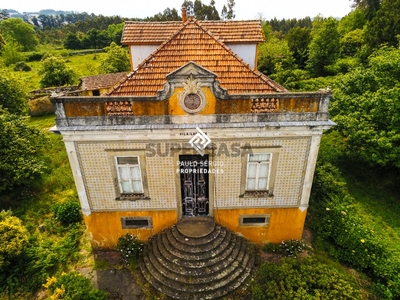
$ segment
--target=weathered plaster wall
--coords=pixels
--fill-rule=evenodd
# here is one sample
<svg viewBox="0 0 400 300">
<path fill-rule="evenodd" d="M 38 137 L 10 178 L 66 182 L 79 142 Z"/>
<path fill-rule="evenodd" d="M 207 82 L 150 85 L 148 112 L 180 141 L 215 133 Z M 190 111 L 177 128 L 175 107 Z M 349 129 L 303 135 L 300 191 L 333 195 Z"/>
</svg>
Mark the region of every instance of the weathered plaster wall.
<svg viewBox="0 0 400 300">
<path fill-rule="evenodd" d="M 215 221 L 235 232 L 241 234 L 254 243 L 261 244 L 269 242 L 278 243 L 283 240 L 296 239 L 301 239 L 307 210 L 303 211 L 297 208 L 254 208 L 252 209 L 218 209 L 214 211 L 214 215 Z M 239 226 L 239 219 L 240 215 L 261 215 L 270 214 L 270 222 L 268 226 Z"/>
</svg>

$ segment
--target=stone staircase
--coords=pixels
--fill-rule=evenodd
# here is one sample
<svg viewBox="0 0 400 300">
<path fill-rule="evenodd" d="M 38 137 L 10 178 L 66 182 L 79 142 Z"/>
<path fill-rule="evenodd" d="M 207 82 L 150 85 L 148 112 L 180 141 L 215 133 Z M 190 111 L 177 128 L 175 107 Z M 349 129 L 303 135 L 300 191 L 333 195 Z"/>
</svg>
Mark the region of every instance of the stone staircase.
<svg viewBox="0 0 400 300">
<path fill-rule="evenodd" d="M 145 279 L 158 291 L 174 299 L 215 299 L 223 296 L 238 288 L 250 274 L 253 268 L 255 255 L 247 241 L 214 222 L 210 217 L 193 217 L 184 219 L 175 225 L 148 240 L 140 260 L 140 268 Z"/>
</svg>

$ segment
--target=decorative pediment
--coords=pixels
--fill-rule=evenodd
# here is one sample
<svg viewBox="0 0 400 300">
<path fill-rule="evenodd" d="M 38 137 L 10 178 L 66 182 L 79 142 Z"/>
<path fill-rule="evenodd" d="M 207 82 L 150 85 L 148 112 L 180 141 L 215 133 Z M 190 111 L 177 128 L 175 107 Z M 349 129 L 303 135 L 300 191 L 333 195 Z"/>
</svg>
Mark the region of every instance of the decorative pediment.
<svg viewBox="0 0 400 300">
<path fill-rule="evenodd" d="M 227 94 L 226 90 L 220 87 L 219 81 L 216 80 L 217 76 L 216 74 L 199 65 L 194 62 L 189 62 L 170 73 L 166 76 L 167 82 L 165 82 L 163 90 L 157 91 L 157 98 L 160 100 L 164 100 L 171 96 L 176 86 L 177 87 L 183 87 L 186 89 L 196 87 L 194 88 L 198 89 L 202 86 L 208 86 L 213 91 L 214 95 L 218 98 L 225 98 Z"/>
<path fill-rule="evenodd" d="M 196 78 L 209 79 L 209 81 L 214 81 L 214 80 L 217 76 L 216 74 L 195 63 L 191 61 L 185 65 L 170 73 L 166 76 L 168 82 L 172 82 L 176 81 L 180 82 L 185 81 L 191 75 Z"/>
</svg>

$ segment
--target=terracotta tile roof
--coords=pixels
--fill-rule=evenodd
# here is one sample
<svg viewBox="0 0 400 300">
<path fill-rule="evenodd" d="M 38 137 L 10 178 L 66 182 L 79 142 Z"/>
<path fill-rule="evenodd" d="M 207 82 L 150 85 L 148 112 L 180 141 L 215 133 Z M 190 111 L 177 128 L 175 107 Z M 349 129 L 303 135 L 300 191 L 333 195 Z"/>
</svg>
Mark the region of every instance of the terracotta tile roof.
<svg viewBox="0 0 400 300">
<path fill-rule="evenodd" d="M 80 88 L 82 90 L 93 90 L 109 88 L 113 86 L 117 83 L 125 79 L 127 74 L 129 73 L 125 72 L 121 72 L 119 73 L 114 73 L 97 75 L 91 76 L 81 77 Z"/>
<path fill-rule="evenodd" d="M 173 36 L 163 44 L 144 61 L 123 81 L 111 90 L 108 94 L 114 96 L 156 96 L 156 92 L 163 89 L 163 85 L 166 81 L 166 75 L 172 72 L 191 61 L 216 74 L 222 88 L 227 89 L 229 94 L 263 93 L 278 92 L 288 91 L 287 90 L 261 73 L 253 70 L 240 58 L 235 54 L 226 46 L 218 40 L 195 20 L 190 20 Z"/>
<path fill-rule="evenodd" d="M 216 38 L 225 43 L 260 43 L 264 41 L 264 38 L 261 23 L 260 21 L 197 21 L 201 26 L 213 33 Z M 185 25 L 181 22 L 177 21 L 163 22 L 143 22 L 127 21 L 125 24 L 122 39 L 122 44 L 160 44 L 164 42 Z"/>
</svg>

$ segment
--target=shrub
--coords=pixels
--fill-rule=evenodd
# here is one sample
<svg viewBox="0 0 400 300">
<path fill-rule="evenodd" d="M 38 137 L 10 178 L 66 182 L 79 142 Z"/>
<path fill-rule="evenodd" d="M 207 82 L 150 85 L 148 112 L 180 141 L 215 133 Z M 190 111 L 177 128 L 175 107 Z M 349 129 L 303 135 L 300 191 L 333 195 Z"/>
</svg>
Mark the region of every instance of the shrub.
<svg viewBox="0 0 400 300">
<path fill-rule="evenodd" d="M 273 252 L 282 254 L 288 257 L 297 257 L 299 253 L 300 253 L 308 249 L 307 245 L 302 241 L 300 240 L 294 240 L 293 239 L 286 241 L 282 241 L 282 242 L 278 244 L 270 243 L 266 244 L 263 249 L 264 252 Z"/>
<path fill-rule="evenodd" d="M 72 200 L 68 200 L 68 201 L 62 204 L 54 204 L 52 208 L 54 214 L 57 220 L 58 220 L 65 225 L 69 225 L 78 222 L 80 222 L 82 218 L 81 213 L 80 204 L 77 202 Z"/>
<path fill-rule="evenodd" d="M 135 236 L 129 233 L 128 233 L 124 236 L 120 237 L 117 244 L 117 248 L 121 255 L 123 261 L 127 264 L 135 264 L 137 261 L 140 252 L 142 252 L 143 248 L 143 243 Z"/>
<path fill-rule="evenodd" d="M 0 193 L 16 191 L 18 189 L 21 191 L 26 190 L 33 186 L 40 178 L 46 169 L 42 153 L 42 148 L 47 140 L 46 136 L 39 130 L 26 124 L 23 119 L 18 116 L 10 114 L 5 110 L 2 110 L 0 105 L 0 175 Z"/>
<path fill-rule="evenodd" d="M 35 61 L 41 61 L 43 57 L 44 54 L 42 53 L 36 52 L 32 52 L 28 54 L 26 54 L 26 60 L 30 62 Z"/>
<path fill-rule="evenodd" d="M 22 52 L 20 52 L 20 47 L 18 43 L 13 40 L 11 40 L 3 46 L 0 53 L 3 59 L 4 64 L 7 66 L 18 62 L 24 60 L 24 56 Z"/>
<path fill-rule="evenodd" d="M 86 278 L 79 273 L 75 272 L 65 273 L 61 274 L 58 278 L 54 277 L 48 278 L 46 284 L 43 285 L 49 293 L 52 299 L 79 300 L 96 300 L 107 299 L 107 294 L 104 292 L 94 288 L 91 283 L 89 279 Z"/>
<path fill-rule="evenodd" d="M 25 115 L 27 111 L 27 94 L 25 88 L 25 83 L 18 77 L 10 73 L 5 70 L 0 70 L 0 105 L 3 109 L 7 109 L 9 113 L 14 114 L 21 115 Z"/>
<path fill-rule="evenodd" d="M 308 257 L 303 259 L 285 258 L 276 263 L 267 262 L 262 265 L 256 275 L 252 290 L 254 300 L 279 299 L 363 299 L 360 287 L 355 279 L 331 266 L 320 262 L 313 258 Z"/>
<path fill-rule="evenodd" d="M 28 232 L 26 228 L 22 225 L 22 221 L 18 218 L 12 215 L 11 211 L 6 211 L 2 210 L 0 213 L 0 269 L 5 266 L 9 265 L 9 260 L 19 255 L 28 242 Z"/>
<path fill-rule="evenodd" d="M 49 56 L 43 59 L 41 68 L 39 71 L 39 75 L 41 75 L 40 83 L 42 87 L 61 86 L 65 85 L 72 84 L 76 75 L 72 69 L 66 65 L 66 62 L 61 58 L 53 56 Z"/>
<path fill-rule="evenodd" d="M 378 237 L 354 208 L 353 204 L 354 200 L 347 191 L 345 183 L 338 169 L 331 164 L 326 163 L 317 166 L 314 179 L 312 195 L 310 201 L 315 204 L 309 208 L 310 215 L 308 219 L 309 225 L 315 232 L 315 246 L 328 252 L 330 256 L 340 261 L 352 266 L 370 276 L 374 283 L 374 287 L 381 299 L 392 299 L 400 296 L 400 281 L 398 275 L 400 272 L 400 261 L 391 251 L 385 242 Z"/>
<path fill-rule="evenodd" d="M 26 72 L 31 71 L 31 67 L 29 66 L 24 62 L 20 61 L 21 62 L 17 62 L 14 67 L 14 71 L 22 71 Z"/>
</svg>

